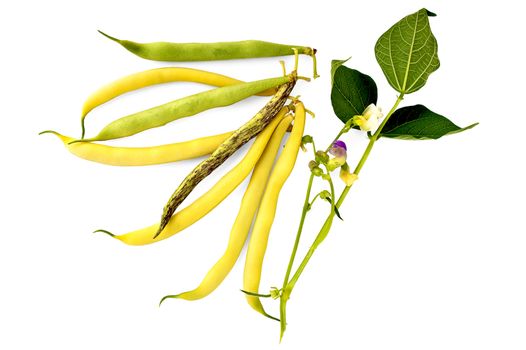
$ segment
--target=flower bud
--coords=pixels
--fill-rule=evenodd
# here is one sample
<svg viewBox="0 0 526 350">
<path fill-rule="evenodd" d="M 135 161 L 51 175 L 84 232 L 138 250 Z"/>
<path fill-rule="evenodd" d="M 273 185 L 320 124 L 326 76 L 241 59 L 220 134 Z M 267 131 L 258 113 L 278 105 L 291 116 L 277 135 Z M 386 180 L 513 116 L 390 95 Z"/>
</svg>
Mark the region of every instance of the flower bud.
<svg viewBox="0 0 526 350">
<path fill-rule="evenodd" d="M 316 176 L 321 176 L 322 173 L 323 175 L 323 171 L 319 166 L 319 165 L 316 161 L 312 160 L 311 160 L 308 165 L 312 173 Z"/>
<path fill-rule="evenodd" d="M 316 162 L 323 164 L 326 164 L 328 161 L 329 160 L 329 156 L 323 151 L 317 151 L 315 157 Z"/>
<path fill-rule="evenodd" d="M 325 190 L 323 190 L 323 191 L 319 193 L 320 197 L 320 198 L 325 200 L 332 197 L 331 196 L 331 195 L 329 191 Z"/>
<path fill-rule="evenodd" d="M 307 150 L 305 146 L 306 144 L 313 143 L 313 139 L 312 136 L 308 135 L 304 135 L 301 140 L 301 144 L 300 146 L 302 150 L 302 151 L 306 152 Z"/>
<path fill-rule="evenodd" d="M 336 140 L 331 146 L 330 150 L 329 151 L 330 154 L 335 156 L 336 157 L 346 157 L 346 153 L 347 149 L 345 142 L 340 140 Z"/>
<path fill-rule="evenodd" d="M 304 135 L 301 140 L 302 144 L 306 144 L 314 142 L 313 141 L 313 139 L 311 135 Z"/>
<path fill-rule="evenodd" d="M 311 170 L 312 174 L 314 174 L 316 176 L 322 176 L 324 173 L 322 169 L 318 167 L 315 168 Z"/>
</svg>

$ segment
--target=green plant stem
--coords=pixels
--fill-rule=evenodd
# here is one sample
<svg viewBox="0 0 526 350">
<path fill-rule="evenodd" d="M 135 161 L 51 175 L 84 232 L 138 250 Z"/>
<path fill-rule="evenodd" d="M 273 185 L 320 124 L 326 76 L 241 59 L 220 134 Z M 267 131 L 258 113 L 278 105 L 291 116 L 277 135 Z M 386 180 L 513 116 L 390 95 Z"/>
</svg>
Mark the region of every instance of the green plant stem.
<svg viewBox="0 0 526 350">
<path fill-rule="evenodd" d="M 326 149 L 325 152 L 328 152 L 331 148 L 334 143 L 339 140 L 339 139 L 343 134 L 348 132 L 355 124 L 351 119 L 348 126 L 347 124 L 341 129 L 337 135 L 329 145 Z"/>
<path fill-rule="evenodd" d="M 309 210 L 311 205 L 309 200 L 313 182 L 314 176 L 311 172 L 308 183 L 304 204 L 297 233 L 293 248 L 289 262 L 284 279 L 281 297 L 280 298 L 280 313 L 281 335 L 284 331 L 286 326 L 286 312 L 285 303 L 282 302 L 286 287 L 292 270 L 293 264 L 297 251 L 306 215 Z"/>
<path fill-rule="evenodd" d="M 312 145 L 314 156 L 315 156 L 317 151 L 314 140 L 312 141 Z"/>
<path fill-rule="evenodd" d="M 317 198 L 320 196 L 320 193 L 316 194 L 315 196 L 310 202 L 308 206 L 307 213 L 309 209 L 310 210 L 311 207 L 312 209 L 312 206 Z"/>
<path fill-rule="evenodd" d="M 336 207 L 335 198 L 335 190 L 331 175 L 330 176 L 330 172 L 327 166 L 325 166 L 328 176 L 328 180 L 331 192 L 331 212 L 330 214 L 334 216 L 336 212 L 336 210 L 335 205 Z"/>
<path fill-rule="evenodd" d="M 282 338 L 286 328 L 286 304 L 295 285 L 318 246 L 321 244 L 328 234 L 332 225 L 335 214 L 334 206 L 331 211 L 315 239 L 295 273 L 289 282 L 287 280 L 291 272 L 287 273 L 282 290 L 280 301 L 281 328 L 280 339 Z M 403 94 L 400 94 L 395 103 L 371 138 L 365 150 L 354 171 L 354 174 L 358 175 L 367 160 L 374 145 L 380 135 L 382 129 L 390 117 L 403 99 Z M 347 195 L 352 185 L 345 187 L 337 201 L 334 205 L 337 209 L 341 206 Z M 302 231 L 298 229 L 295 245 L 296 249 Z M 301 224 L 301 230 L 303 226 L 304 217 L 306 213 L 305 209 L 303 210 Z M 292 264 L 294 259 L 291 257 L 289 264 L 289 269 Z M 343 129 L 341 130 L 336 139 L 343 134 Z M 294 257 L 296 252 L 294 251 Z M 334 192 L 333 197 L 334 200 Z"/>
<path fill-rule="evenodd" d="M 403 99 L 404 94 L 400 94 L 397 99 L 395 103 L 382 122 L 374 134 L 370 138 L 370 140 L 363 154 L 354 171 L 354 174 L 358 175 L 365 163 L 368 158 L 371 151 L 375 143 L 379 137 L 382 130 L 385 125 L 400 103 Z M 339 208 L 345 199 L 352 185 L 350 186 L 346 186 L 342 192 L 336 204 L 336 207 Z"/>
</svg>

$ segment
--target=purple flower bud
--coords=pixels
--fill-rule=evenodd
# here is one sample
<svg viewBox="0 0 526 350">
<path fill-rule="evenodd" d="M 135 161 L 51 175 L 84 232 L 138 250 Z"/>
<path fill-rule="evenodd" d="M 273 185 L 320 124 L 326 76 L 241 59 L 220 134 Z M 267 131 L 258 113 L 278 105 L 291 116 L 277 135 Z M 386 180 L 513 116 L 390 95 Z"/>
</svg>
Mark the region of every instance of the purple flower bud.
<svg viewBox="0 0 526 350">
<path fill-rule="evenodd" d="M 336 140 L 332 145 L 329 151 L 329 153 L 338 158 L 346 158 L 346 152 L 347 148 L 345 142 L 344 142 L 340 140 Z"/>
<path fill-rule="evenodd" d="M 347 150 L 347 148 L 345 142 L 340 140 L 336 140 L 333 144 L 333 147 L 340 147 L 346 150 Z"/>
</svg>

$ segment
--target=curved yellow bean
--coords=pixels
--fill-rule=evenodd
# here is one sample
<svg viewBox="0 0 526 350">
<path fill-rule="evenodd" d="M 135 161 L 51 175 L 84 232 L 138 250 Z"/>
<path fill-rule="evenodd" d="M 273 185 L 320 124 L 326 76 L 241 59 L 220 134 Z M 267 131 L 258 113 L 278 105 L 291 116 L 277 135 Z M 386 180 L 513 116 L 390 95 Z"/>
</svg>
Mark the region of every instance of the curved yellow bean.
<svg viewBox="0 0 526 350">
<path fill-rule="evenodd" d="M 196 289 L 175 295 L 170 295 L 163 298 L 161 302 L 168 298 L 176 298 L 188 300 L 197 300 L 205 297 L 215 290 L 229 273 L 237 260 L 240 254 L 245 242 L 266 185 L 272 167 L 281 144 L 282 139 L 292 121 L 292 116 L 287 116 L 280 122 L 261 157 L 256 164 L 246 191 L 243 197 L 237 217 L 232 227 L 228 244 L 226 249 L 223 255 L 209 271 L 200 284 Z"/>
<path fill-rule="evenodd" d="M 140 166 L 166 163 L 199 157 L 210 154 L 233 133 L 231 132 L 210 136 L 182 142 L 150 147 L 118 147 L 86 142 L 69 144 L 74 138 L 66 136 L 54 131 L 44 131 L 39 134 L 50 133 L 55 135 L 62 141 L 64 145 L 70 152 L 78 157 L 95 162 L 109 165 L 120 166 Z"/>
<path fill-rule="evenodd" d="M 81 120 L 82 130 L 82 137 L 84 137 L 85 128 L 84 125 L 84 120 L 87 114 L 96 107 L 105 103 L 125 93 L 129 92 L 153 85 L 179 81 L 200 83 L 219 87 L 237 84 L 244 82 L 224 75 L 196 69 L 176 67 L 167 67 L 143 71 L 126 76 L 105 85 L 90 95 L 85 102 L 82 108 Z M 274 94 L 275 89 L 270 89 L 258 94 L 261 96 L 270 96 Z"/>
<path fill-rule="evenodd" d="M 301 102 L 295 101 L 295 116 L 294 125 L 290 137 L 271 174 L 257 214 L 247 251 L 244 273 L 243 290 L 254 293 L 258 293 L 261 275 L 263 259 L 265 254 L 270 231 L 275 215 L 279 193 L 281 189 L 291 172 L 294 166 L 301 143 L 305 124 L 305 109 Z M 247 301 L 252 308 L 266 316 L 270 317 L 265 311 L 258 296 L 246 295 Z"/>
<path fill-rule="evenodd" d="M 203 217 L 225 199 L 248 175 L 253 168 L 263 152 L 274 130 L 282 118 L 288 111 L 288 107 L 283 107 L 274 120 L 260 133 L 243 159 L 231 170 L 225 175 L 208 191 L 188 206 L 173 215 L 166 226 L 157 238 L 153 238 L 158 228 L 158 222 L 152 225 L 135 231 L 120 235 L 114 235 L 113 237 L 129 245 L 141 245 L 150 244 L 168 238 L 193 224 Z"/>
</svg>

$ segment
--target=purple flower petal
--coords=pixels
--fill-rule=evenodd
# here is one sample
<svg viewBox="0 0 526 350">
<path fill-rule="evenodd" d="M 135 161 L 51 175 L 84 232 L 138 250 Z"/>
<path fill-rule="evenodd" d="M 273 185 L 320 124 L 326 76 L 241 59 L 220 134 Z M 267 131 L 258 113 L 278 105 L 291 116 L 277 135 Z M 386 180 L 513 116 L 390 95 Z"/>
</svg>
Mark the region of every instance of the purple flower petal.
<svg viewBox="0 0 526 350">
<path fill-rule="evenodd" d="M 347 150 L 347 148 L 345 142 L 340 140 L 336 140 L 333 144 L 333 147 L 339 147 L 344 149 Z"/>
<path fill-rule="evenodd" d="M 345 142 L 344 142 L 340 140 L 336 140 L 332 145 L 329 151 L 329 153 L 337 157 L 346 157 L 346 152 L 347 148 Z"/>
</svg>

